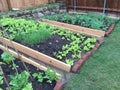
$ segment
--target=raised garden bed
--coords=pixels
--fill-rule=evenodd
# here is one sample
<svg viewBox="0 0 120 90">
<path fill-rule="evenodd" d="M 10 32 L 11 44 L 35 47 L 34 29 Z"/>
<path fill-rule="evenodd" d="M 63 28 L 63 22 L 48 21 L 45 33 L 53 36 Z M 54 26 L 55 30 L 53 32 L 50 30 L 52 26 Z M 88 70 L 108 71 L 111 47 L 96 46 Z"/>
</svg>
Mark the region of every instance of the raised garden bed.
<svg viewBox="0 0 120 90">
<path fill-rule="evenodd" d="M 44 19 L 47 19 L 56 21 L 66 23 L 80 26 L 94 29 L 99 30 L 106 31 L 106 33 L 108 29 L 109 31 L 109 28 L 111 25 L 116 23 L 118 21 L 116 19 L 110 18 L 109 17 L 97 14 L 87 13 L 89 14 L 72 14 L 66 13 L 64 14 L 58 14 L 45 16 Z"/>
<path fill-rule="evenodd" d="M 85 54 L 85 53 L 93 48 L 94 48 L 96 42 L 100 42 L 95 38 L 91 37 L 90 35 L 88 36 L 84 34 L 80 34 L 80 32 L 74 33 L 75 32 L 70 32 L 74 29 L 71 29 L 71 31 L 68 31 L 62 28 L 61 29 L 57 29 L 53 26 L 51 26 L 47 24 L 34 22 L 35 21 L 27 21 L 23 19 L 18 19 L 4 18 L 0 20 L 1 24 L 1 31 L 2 37 L 0 39 L 1 44 L 5 45 L 12 49 L 35 59 L 44 63 L 58 68 L 67 72 L 70 72 L 71 68 L 74 64 L 76 62 L 81 58 L 81 56 Z M 83 32 L 85 30 L 84 28 Z M 4 37 L 7 37 L 5 38 L 2 38 Z M 13 40 L 15 41 L 10 41 Z M 44 37 L 45 35 L 45 39 Z M 12 40 L 9 40 L 10 39 Z M 47 56 L 48 55 L 50 56 Z"/>
<path fill-rule="evenodd" d="M 98 39 L 103 38 L 105 34 L 105 31 L 96 30 L 84 27 L 74 25 L 60 22 L 50 20 L 44 19 L 42 21 L 49 24 L 54 25 L 56 27 L 60 28 L 64 28 L 70 31 L 77 33 L 82 33 L 87 35 L 90 36 L 94 37 Z"/>
<path fill-rule="evenodd" d="M 58 88 L 58 89 L 59 90 L 58 83 L 59 84 L 61 85 L 61 82 L 57 83 L 57 78 L 60 78 L 55 71 L 51 71 L 49 67 L 46 71 L 43 71 L 37 68 L 30 64 L 24 62 L 20 60 L 15 58 L 11 53 L 5 51 L 4 53 L 1 49 L 0 51 L 1 60 L 0 63 L 0 90 L 7 90 L 5 89 L 10 90 L 58 90 L 56 89 L 54 88 Z M 9 51 L 8 48 L 7 50 Z"/>
</svg>

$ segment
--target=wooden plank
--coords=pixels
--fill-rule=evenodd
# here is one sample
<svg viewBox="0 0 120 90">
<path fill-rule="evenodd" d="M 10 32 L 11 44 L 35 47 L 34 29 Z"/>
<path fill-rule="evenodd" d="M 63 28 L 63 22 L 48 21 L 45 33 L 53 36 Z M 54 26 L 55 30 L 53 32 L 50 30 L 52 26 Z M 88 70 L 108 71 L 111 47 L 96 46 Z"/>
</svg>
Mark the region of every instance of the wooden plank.
<svg viewBox="0 0 120 90">
<path fill-rule="evenodd" d="M 83 27 L 70 24 L 64 23 L 59 22 L 50 20 L 43 19 L 42 21 L 46 23 L 51 24 L 55 26 L 60 28 L 64 28 L 71 31 L 79 33 L 83 33 L 89 35 L 93 37 L 99 38 L 104 37 L 105 33 L 105 31 L 97 30 Z"/>
<path fill-rule="evenodd" d="M 98 10 L 102 11 L 104 9 L 101 7 L 94 7 L 82 6 L 78 6 L 75 8 L 80 9 L 93 10 L 97 10 L 98 12 Z M 118 11 L 118 9 L 106 8 L 106 11 L 116 12 L 120 12 L 120 8 Z M 71 5 L 70 8 L 73 8 Z"/>
<path fill-rule="evenodd" d="M 0 11 L 3 11 L 8 10 L 8 5 L 6 0 L 0 0 Z"/>
<path fill-rule="evenodd" d="M 19 54 L 13 50 L 9 48 L 7 48 L 4 46 L 0 44 L 0 49 L 2 49 L 4 51 L 9 52 L 14 55 L 14 57 L 18 58 L 18 59 L 22 60 L 22 61 L 32 65 L 40 69 L 41 70 L 45 71 L 46 69 L 47 71 L 47 67 L 44 66 L 39 64 L 40 63 L 35 62 L 34 60 L 27 57 L 21 54 Z M 57 73 L 57 75 L 61 75 L 59 74 Z"/>
<path fill-rule="evenodd" d="M 17 8 L 18 9 L 22 9 L 34 6 L 36 6 L 48 3 L 49 0 L 0 0 L 0 11 L 4 11 L 10 9 Z M 50 0 L 51 2 L 55 2 L 55 0 Z"/>
<path fill-rule="evenodd" d="M 8 0 L 8 1 L 10 5 L 9 5 L 11 9 L 14 8 L 22 9 L 26 8 L 40 5 L 48 3 L 48 0 Z M 54 2 L 55 2 L 55 0 L 51 0 Z"/>
<path fill-rule="evenodd" d="M 39 52 L 25 46 L 20 44 L 13 41 L 11 41 L 5 38 L 1 37 L 0 38 L 0 42 L 14 49 L 15 48 L 16 49 L 22 53 L 23 53 L 31 57 L 41 61 L 52 66 L 56 67 L 57 68 L 65 71 L 68 72 L 70 71 L 71 67 L 70 65 L 66 64 L 65 63 L 55 59 L 51 57 Z"/>
<path fill-rule="evenodd" d="M 23 0 L 25 5 L 23 5 L 24 7 L 25 8 L 33 6 L 35 6 L 35 0 Z"/>
<path fill-rule="evenodd" d="M 48 3 L 48 0 L 35 0 L 35 4 L 36 6 Z"/>
<path fill-rule="evenodd" d="M 14 8 L 21 9 L 25 7 L 24 2 L 24 0 L 9 0 L 9 4 L 11 5 L 9 5 L 11 8 L 12 10 Z"/>
</svg>

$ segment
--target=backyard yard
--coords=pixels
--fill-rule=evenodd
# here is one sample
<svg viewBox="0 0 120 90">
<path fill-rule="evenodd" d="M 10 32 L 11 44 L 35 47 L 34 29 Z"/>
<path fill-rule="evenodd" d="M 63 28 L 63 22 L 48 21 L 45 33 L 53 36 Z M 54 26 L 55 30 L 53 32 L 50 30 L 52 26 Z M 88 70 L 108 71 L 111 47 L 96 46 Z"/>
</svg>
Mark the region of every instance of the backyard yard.
<svg viewBox="0 0 120 90">
<path fill-rule="evenodd" d="M 120 26 L 120 21 L 119 21 L 111 35 L 109 37 L 105 38 L 105 41 L 103 45 L 86 61 L 79 71 L 79 74 L 72 74 L 70 79 L 65 86 L 63 90 L 119 90 L 120 88 L 120 79 L 119 81 L 120 75 L 120 42 L 119 44 L 120 36 L 120 32 L 119 34 Z"/>
<path fill-rule="evenodd" d="M 11 0 L 8 3 L 8 0 L 1 0 L 0 3 L 0 90 L 120 90 L 120 32 L 120 24 L 119 7 L 120 1 L 115 6 L 113 2 L 113 7 L 109 7 L 110 1 L 103 0 L 102 2 L 97 1 L 93 3 L 84 1 L 84 0 L 79 3 L 79 0 L 63 0 L 65 1 L 57 0 L 52 0 L 38 1 L 36 0 L 27 2 L 24 0 L 20 0 L 13 3 Z"/>
</svg>

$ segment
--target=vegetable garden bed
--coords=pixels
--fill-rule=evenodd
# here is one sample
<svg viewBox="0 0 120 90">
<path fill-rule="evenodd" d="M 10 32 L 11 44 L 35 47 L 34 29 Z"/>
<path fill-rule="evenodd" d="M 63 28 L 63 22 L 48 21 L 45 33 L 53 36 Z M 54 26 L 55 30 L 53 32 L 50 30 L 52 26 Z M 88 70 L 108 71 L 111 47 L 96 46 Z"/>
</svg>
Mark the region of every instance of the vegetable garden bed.
<svg viewBox="0 0 120 90">
<path fill-rule="evenodd" d="M 54 25 L 56 27 L 60 28 L 64 28 L 70 31 L 77 33 L 82 33 L 92 37 L 94 37 L 98 39 L 102 38 L 101 39 L 104 37 L 105 33 L 105 31 L 96 30 L 84 27 L 74 25 L 60 22 L 50 20 L 44 19 L 42 21 L 49 24 Z"/>
<path fill-rule="evenodd" d="M 1 35 L 4 37 L 0 37 L 0 40 L 1 44 L 5 45 L 8 47 L 18 51 L 19 52 L 35 59 L 51 66 L 53 66 L 59 69 L 63 70 L 67 72 L 70 72 L 71 68 L 74 64 L 76 62 L 87 52 L 93 48 L 94 48 L 96 42 L 100 42 L 97 39 L 90 36 L 88 36 L 84 34 L 80 34 L 79 32 L 75 33 L 70 31 L 68 31 L 63 28 L 55 28 L 55 27 L 41 22 L 39 23 L 33 21 L 29 21 L 22 19 L 15 19 L 7 18 L 3 18 L 0 20 L 1 24 Z M 102 34 L 103 36 L 103 31 Z M 10 41 L 13 40 L 15 41 Z M 86 30 L 85 28 L 84 30 Z"/>
<path fill-rule="evenodd" d="M 1 61 L 0 62 L 0 90 L 52 90 L 57 87 L 56 85 L 57 81 L 56 81 L 59 77 L 56 73 L 55 71 L 51 71 L 49 67 L 46 71 L 43 71 L 37 68 L 30 64 L 25 63 L 22 61 L 18 59 L 14 58 L 14 57 L 11 53 L 7 52 L 2 52 L 4 51 L 0 50 Z"/>
<path fill-rule="evenodd" d="M 118 21 L 116 19 L 110 18 L 106 16 L 102 15 L 94 14 L 90 13 L 86 14 L 76 14 L 72 13 L 74 14 L 70 13 L 72 14 L 66 13 L 62 14 L 57 14 L 45 16 L 44 19 L 47 19 L 56 21 L 66 23 L 75 25 L 85 27 L 94 29 L 99 30 L 106 31 L 107 33 L 107 29 L 108 31 L 110 26 L 114 28 L 111 29 L 115 28 L 113 27 L 114 25 L 112 24 L 114 24 Z"/>
</svg>

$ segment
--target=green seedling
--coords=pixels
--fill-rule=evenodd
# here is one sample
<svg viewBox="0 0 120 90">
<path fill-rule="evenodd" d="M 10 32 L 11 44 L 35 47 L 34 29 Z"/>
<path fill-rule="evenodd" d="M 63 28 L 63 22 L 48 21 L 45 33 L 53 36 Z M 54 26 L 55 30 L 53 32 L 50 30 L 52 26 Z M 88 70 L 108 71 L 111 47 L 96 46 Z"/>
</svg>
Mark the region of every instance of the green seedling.
<svg viewBox="0 0 120 90">
<path fill-rule="evenodd" d="M 32 83 L 28 83 L 22 90 L 33 90 L 32 85 Z"/>
<path fill-rule="evenodd" d="M 37 78 L 38 82 L 42 83 L 44 79 L 43 74 L 44 73 L 34 73 L 32 76 L 35 78 Z"/>
<path fill-rule="evenodd" d="M 9 64 L 13 61 L 11 60 L 15 60 L 14 56 L 10 53 L 8 52 L 3 52 L 1 55 L 1 57 L 5 63 Z"/>
<path fill-rule="evenodd" d="M 52 83 L 53 79 L 54 80 L 60 79 L 60 76 L 56 74 L 56 71 L 51 71 L 50 68 L 47 68 L 46 72 L 45 70 L 45 74 L 44 78 L 49 80 L 47 80 L 48 83 Z"/>
<path fill-rule="evenodd" d="M 0 62 L 0 66 L 1 65 L 5 64 L 4 65 L 6 64 L 4 62 Z"/>
<path fill-rule="evenodd" d="M 13 63 L 12 66 L 12 70 L 16 70 L 14 69 L 19 68 L 19 66 Z"/>
<path fill-rule="evenodd" d="M 74 64 L 74 60 L 67 59 L 65 60 L 66 64 L 67 64 L 71 66 L 75 65 Z"/>
</svg>

